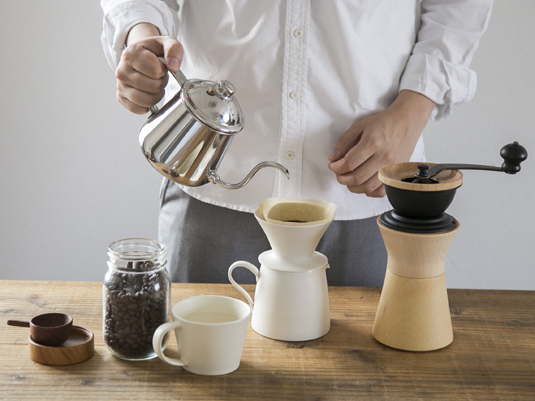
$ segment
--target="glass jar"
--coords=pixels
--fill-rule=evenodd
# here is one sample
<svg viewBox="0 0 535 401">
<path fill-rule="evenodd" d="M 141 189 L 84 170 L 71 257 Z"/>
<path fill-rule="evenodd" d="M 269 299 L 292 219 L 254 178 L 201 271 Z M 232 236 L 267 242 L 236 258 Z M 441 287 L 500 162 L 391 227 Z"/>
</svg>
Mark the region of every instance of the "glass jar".
<svg viewBox="0 0 535 401">
<path fill-rule="evenodd" d="M 116 241 L 109 245 L 108 252 L 108 269 L 103 284 L 103 336 L 106 345 L 111 354 L 119 358 L 130 360 L 144 360 L 156 357 L 152 344 L 152 338 L 156 329 L 168 320 L 170 297 L 170 280 L 166 265 L 167 250 L 164 244 L 157 241 L 148 239 L 133 238 Z"/>
</svg>

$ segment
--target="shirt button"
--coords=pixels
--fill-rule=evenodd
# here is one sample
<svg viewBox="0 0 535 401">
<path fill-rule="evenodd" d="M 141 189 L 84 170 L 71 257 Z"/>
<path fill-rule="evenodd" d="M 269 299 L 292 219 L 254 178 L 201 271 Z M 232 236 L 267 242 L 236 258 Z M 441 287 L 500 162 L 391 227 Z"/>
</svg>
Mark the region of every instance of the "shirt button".
<svg viewBox="0 0 535 401">
<path fill-rule="evenodd" d="M 294 152 L 290 151 L 289 150 L 286 154 L 286 158 L 290 160 L 294 158 L 295 156 Z"/>
<path fill-rule="evenodd" d="M 289 94 L 290 98 L 295 99 L 297 99 L 299 97 L 299 93 L 296 91 L 291 91 Z"/>
<path fill-rule="evenodd" d="M 304 33 L 303 32 L 301 29 L 295 29 L 293 32 L 294 37 L 298 38 L 302 37 Z"/>
</svg>

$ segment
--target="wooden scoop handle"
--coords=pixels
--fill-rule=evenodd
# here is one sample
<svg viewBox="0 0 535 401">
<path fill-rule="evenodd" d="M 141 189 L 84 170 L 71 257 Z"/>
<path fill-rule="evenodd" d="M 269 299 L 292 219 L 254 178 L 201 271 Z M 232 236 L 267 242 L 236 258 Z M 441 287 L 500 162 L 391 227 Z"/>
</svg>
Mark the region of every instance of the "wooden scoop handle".
<svg viewBox="0 0 535 401">
<path fill-rule="evenodd" d="M 7 320 L 7 325 L 13 326 L 24 327 L 30 327 L 30 322 L 28 321 L 11 320 Z"/>
</svg>

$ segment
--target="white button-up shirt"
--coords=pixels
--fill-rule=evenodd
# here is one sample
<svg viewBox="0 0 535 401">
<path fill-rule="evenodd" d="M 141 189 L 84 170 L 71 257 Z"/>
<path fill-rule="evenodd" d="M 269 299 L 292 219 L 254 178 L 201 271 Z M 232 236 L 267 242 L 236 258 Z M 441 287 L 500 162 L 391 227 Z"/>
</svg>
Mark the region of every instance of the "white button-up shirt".
<svg viewBox="0 0 535 401">
<path fill-rule="evenodd" d="M 431 118 L 439 119 L 450 115 L 452 105 L 470 100 L 475 94 L 476 76 L 469 65 L 480 38 L 487 26 L 492 6 L 492 0 L 286 0 L 208 0 L 184 1 L 180 8 L 173 0 L 101 0 L 104 13 L 103 46 L 108 61 L 114 69 L 118 64 L 129 29 L 141 21 L 156 25 L 162 35 L 176 36 L 186 49 L 181 69 L 187 77 L 217 81 L 226 78 L 236 87 L 235 96 L 245 114 L 245 127 L 233 140 L 218 170 L 219 177 L 228 182 L 238 182 L 259 162 L 272 160 L 280 163 L 290 170 L 290 180 L 275 169 L 264 168 L 241 190 L 228 190 L 212 184 L 194 188 L 182 187 L 188 194 L 202 201 L 241 211 L 253 212 L 264 199 L 273 196 L 318 198 L 337 203 L 336 220 L 364 219 L 379 214 L 391 208 L 386 198 L 376 199 L 353 193 L 337 182 L 335 174 L 328 169 L 328 158 L 340 136 L 358 120 L 387 108 L 401 90 L 406 89 L 421 93 L 437 103 Z M 410 160 L 424 161 L 424 146 L 421 137 Z M 169 93 L 177 90 L 177 84 L 170 78 Z"/>
</svg>

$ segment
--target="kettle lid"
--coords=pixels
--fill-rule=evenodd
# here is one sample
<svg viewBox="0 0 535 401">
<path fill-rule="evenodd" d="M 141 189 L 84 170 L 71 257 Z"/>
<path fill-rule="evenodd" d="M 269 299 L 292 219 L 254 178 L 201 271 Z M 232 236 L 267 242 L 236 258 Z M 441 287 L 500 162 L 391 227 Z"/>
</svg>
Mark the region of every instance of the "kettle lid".
<svg viewBox="0 0 535 401">
<path fill-rule="evenodd" d="M 202 80 L 187 80 L 182 87 L 182 97 L 187 107 L 195 116 L 199 120 L 211 129 L 218 132 L 226 134 L 234 134 L 242 130 L 244 121 L 243 113 L 237 101 L 233 95 L 236 92 L 234 86 L 228 81 L 224 80 L 217 82 Z"/>
</svg>

